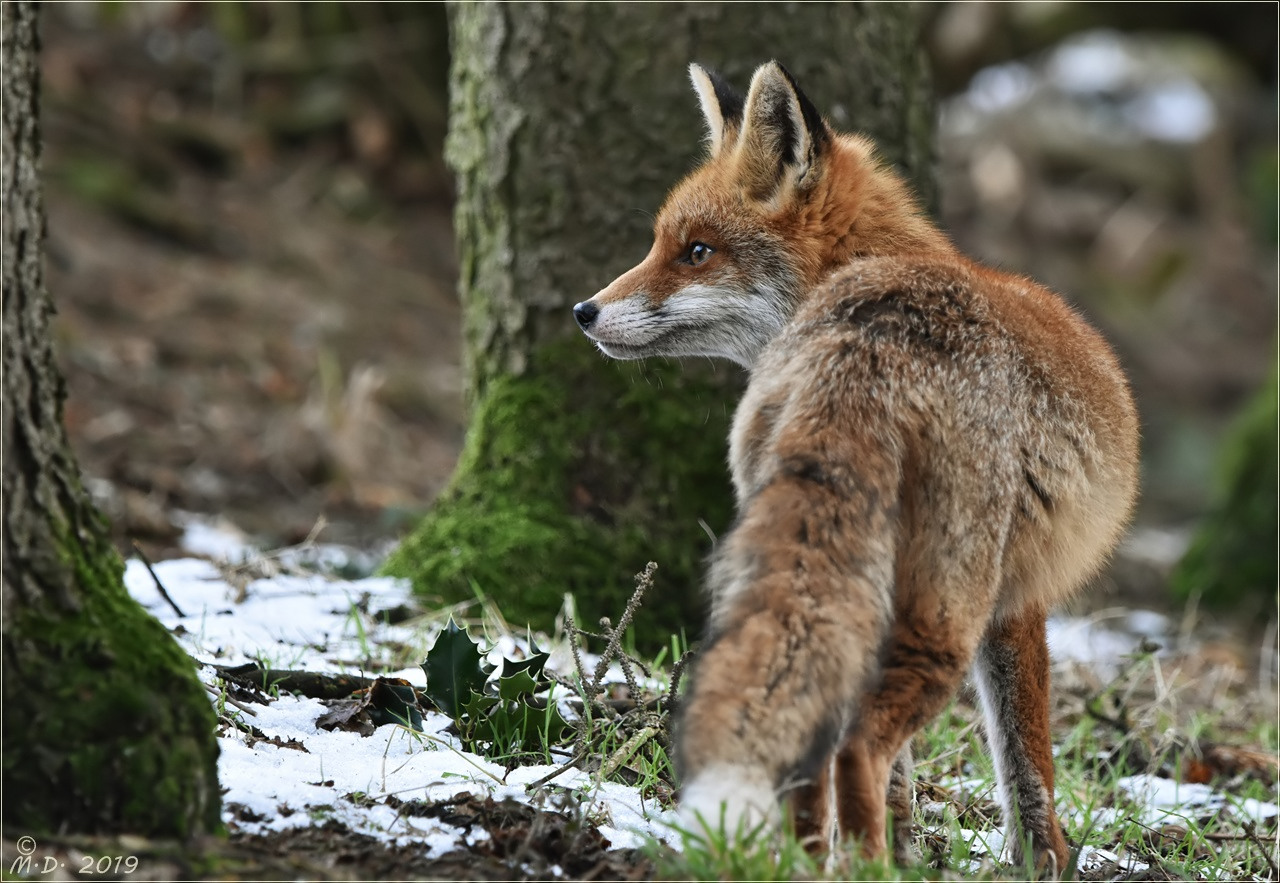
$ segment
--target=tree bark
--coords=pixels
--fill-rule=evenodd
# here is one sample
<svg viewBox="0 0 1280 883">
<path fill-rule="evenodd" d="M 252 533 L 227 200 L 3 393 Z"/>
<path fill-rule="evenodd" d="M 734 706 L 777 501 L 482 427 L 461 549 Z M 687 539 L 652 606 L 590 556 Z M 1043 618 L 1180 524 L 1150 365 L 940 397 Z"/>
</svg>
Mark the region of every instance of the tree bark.
<svg viewBox="0 0 1280 883">
<path fill-rule="evenodd" d="M 62 422 L 63 382 L 54 360 L 49 326 L 53 308 L 44 286 L 42 267 L 44 216 L 40 179 L 38 8 L 30 2 L 3 3 L 3 338 L 3 571 L 3 821 L 26 831 L 132 832 L 182 836 L 215 829 L 220 823 L 214 714 L 189 660 L 159 623 L 131 600 L 123 588 L 121 562 L 108 540 L 104 524 L 83 490 Z"/>
<path fill-rule="evenodd" d="M 449 490 L 387 563 L 388 573 L 411 577 L 419 590 L 453 602 L 488 593 L 509 620 L 549 628 L 566 592 L 575 592 L 587 620 L 620 613 L 634 574 L 651 559 L 659 563 L 657 583 L 637 623 L 641 636 L 665 643 L 666 633 L 701 623 L 699 580 L 711 533 L 727 527 L 733 506 L 724 459 L 729 422 L 741 378 L 735 367 L 653 360 L 642 364 L 607 362 L 577 331 L 569 309 L 644 257 L 651 241 L 651 220 L 666 193 L 703 155 L 703 124 L 686 70 L 690 60 L 715 68 L 745 89 L 754 66 L 773 57 L 784 63 L 838 129 L 866 131 L 878 140 L 886 159 L 904 169 L 932 205 L 931 150 L 933 107 L 911 7 L 897 4 L 521 4 L 457 4 L 450 8 L 452 51 L 450 133 L 446 153 L 459 181 L 456 215 L 471 416 L 467 444 Z"/>
</svg>

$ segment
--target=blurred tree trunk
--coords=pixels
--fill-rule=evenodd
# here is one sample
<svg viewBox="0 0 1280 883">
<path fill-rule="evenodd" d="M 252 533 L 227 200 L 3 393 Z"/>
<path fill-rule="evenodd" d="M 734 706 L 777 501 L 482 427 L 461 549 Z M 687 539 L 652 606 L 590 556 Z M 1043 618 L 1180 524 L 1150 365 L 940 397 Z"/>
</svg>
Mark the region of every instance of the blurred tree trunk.
<svg viewBox="0 0 1280 883">
<path fill-rule="evenodd" d="M 119 831 L 182 836 L 216 829 L 220 817 L 213 715 L 209 700 L 194 675 L 191 662 L 159 623 L 131 600 L 123 588 L 121 563 L 81 483 L 62 423 L 63 382 L 54 362 L 49 326 L 53 307 L 43 285 L 42 262 L 44 215 L 39 176 L 38 9 L 32 2 L 4 2 L 3 7 L 3 380 L 3 752 L 3 821 L 13 829 L 32 831 Z"/>
<path fill-rule="evenodd" d="M 701 622 L 700 565 L 711 545 L 707 532 L 726 529 L 733 509 L 725 464 L 728 427 L 740 380 L 737 368 L 694 362 L 615 363 L 603 358 L 577 330 L 569 309 L 644 257 L 651 242 L 651 222 L 665 194 L 703 155 L 703 123 L 685 70 L 692 60 L 719 70 L 745 90 L 754 66 L 773 57 L 784 63 L 837 128 L 862 130 L 878 138 L 885 156 L 914 179 L 932 205 L 931 150 L 933 107 L 912 7 L 895 4 L 800 4 L 785 7 L 723 4 L 521 4 L 453 4 L 450 134 L 446 153 L 459 181 L 456 215 L 471 414 L 467 444 L 449 490 L 388 562 L 387 572 L 412 578 L 417 589 L 451 602 L 489 594 L 510 621 L 549 627 L 566 592 L 575 592 L 586 621 L 620 612 L 634 575 L 651 559 L 660 565 L 656 586 L 641 612 L 640 629 L 651 641 Z"/>
<path fill-rule="evenodd" d="M 1279 449 L 1276 423 L 1280 417 L 1280 370 L 1274 362 L 1268 382 L 1258 391 L 1230 431 L 1217 457 L 1221 489 L 1213 510 L 1202 523 L 1171 579 L 1175 594 L 1184 599 L 1199 594 L 1206 606 L 1234 609 L 1246 615 L 1273 616 L 1278 582 L 1276 538 L 1278 514 L 1277 491 Z"/>
</svg>

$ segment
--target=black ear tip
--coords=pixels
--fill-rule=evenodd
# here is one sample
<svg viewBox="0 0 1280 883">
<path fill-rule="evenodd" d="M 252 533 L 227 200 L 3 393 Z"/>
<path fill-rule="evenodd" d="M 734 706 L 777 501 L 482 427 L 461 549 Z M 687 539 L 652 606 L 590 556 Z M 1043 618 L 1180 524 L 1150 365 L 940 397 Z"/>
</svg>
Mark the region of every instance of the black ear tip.
<svg viewBox="0 0 1280 883">
<path fill-rule="evenodd" d="M 821 114 L 811 100 L 800 87 L 794 77 L 784 65 L 774 59 L 771 63 L 775 65 L 793 90 L 799 102 L 804 119 L 807 127 L 819 143 L 824 142 L 828 136 L 827 126 L 822 118 Z"/>
<path fill-rule="evenodd" d="M 727 89 L 732 90 L 732 87 L 716 68 L 701 62 L 692 62 L 690 66 L 691 71 L 696 70 L 702 74 L 710 81 L 717 92 Z"/>
<path fill-rule="evenodd" d="M 797 92 L 801 91 L 795 78 L 791 73 L 786 66 L 774 59 L 771 63 L 777 67 L 780 72 L 787 81 Z"/>
<path fill-rule="evenodd" d="M 698 66 L 708 78 L 711 84 L 723 117 L 729 121 L 735 122 L 739 121 L 742 115 L 745 103 L 745 97 L 723 77 L 715 70 L 708 66 L 699 63 Z"/>
</svg>

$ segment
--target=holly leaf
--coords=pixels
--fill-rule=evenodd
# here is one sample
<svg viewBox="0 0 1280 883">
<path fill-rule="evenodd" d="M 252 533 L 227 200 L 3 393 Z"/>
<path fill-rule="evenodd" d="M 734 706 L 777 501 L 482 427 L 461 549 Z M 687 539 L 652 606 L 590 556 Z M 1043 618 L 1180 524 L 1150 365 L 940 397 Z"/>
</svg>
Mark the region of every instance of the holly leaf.
<svg viewBox="0 0 1280 883">
<path fill-rule="evenodd" d="M 490 711 L 501 700 L 496 696 L 472 692 L 462 707 L 463 712 L 473 721 L 486 717 Z"/>
<path fill-rule="evenodd" d="M 517 662 L 504 657 L 503 664 L 503 677 L 511 676 L 521 672 L 527 672 L 536 681 L 541 678 L 546 664 L 550 657 L 549 653 L 539 651 L 530 638 L 531 653 L 524 659 Z"/>
<path fill-rule="evenodd" d="M 422 716 L 413 687 L 406 680 L 379 677 L 369 692 L 367 708 L 370 719 L 375 726 L 391 723 L 399 723 L 420 731 L 422 727 Z"/>
<path fill-rule="evenodd" d="M 502 704 L 489 711 L 489 723 L 503 750 L 524 751 L 537 751 L 548 745 L 559 743 L 570 725 L 560 714 L 554 703 L 548 707 L 537 708 L 519 702 Z"/>
<path fill-rule="evenodd" d="M 505 702 L 516 702 L 523 698 L 531 697 L 536 691 L 537 685 L 535 678 L 525 669 L 512 674 L 505 674 L 497 681 L 498 695 Z"/>
<path fill-rule="evenodd" d="M 435 707 L 455 721 L 459 720 L 472 693 L 482 693 L 487 676 L 482 664 L 484 659 L 475 642 L 471 640 L 465 629 L 459 627 L 451 617 L 448 623 L 428 652 L 422 666 L 427 678 L 427 684 L 424 693 Z"/>
</svg>

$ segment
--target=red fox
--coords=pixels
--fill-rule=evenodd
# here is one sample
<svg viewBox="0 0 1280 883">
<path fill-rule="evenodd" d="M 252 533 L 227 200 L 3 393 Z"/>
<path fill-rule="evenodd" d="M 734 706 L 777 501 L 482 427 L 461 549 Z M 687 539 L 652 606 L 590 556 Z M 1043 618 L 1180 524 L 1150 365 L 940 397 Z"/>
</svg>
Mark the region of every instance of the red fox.
<svg viewBox="0 0 1280 883">
<path fill-rule="evenodd" d="M 756 70 L 745 98 L 697 64 L 689 68 L 709 131 L 709 158 L 673 190 L 656 218 L 653 247 L 642 262 L 573 310 L 580 328 L 613 359 L 701 355 L 730 358 L 751 372 L 728 443 L 739 518 L 711 556 L 711 620 L 676 732 L 682 819 L 737 831 L 779 818 L 779 800 L 787 800 L 798 831 L 826 849 L 832 836 L 856 836 L 869 856 L 885 852 L 891 811 L 897 860 L 908 861 L 911 802 L 910 738 L 944 707 L 971 669 L 981 702 L 1013 859 L 1052 874 L 1065 871 L 1070 854 L 1054 810 L 1046 610 L 1071 595 L 1096 572 L 1125 529 L 1137 490 L 1138 420 L 1125 376 L 1105 341 L 1054 293 L 1026 278 L 987 268 L 964 256 L 922 212 L 902 179 L 879 161 L 868 138 L 834 132 L 783 67 L 773 61 Z"/>
</svg>

